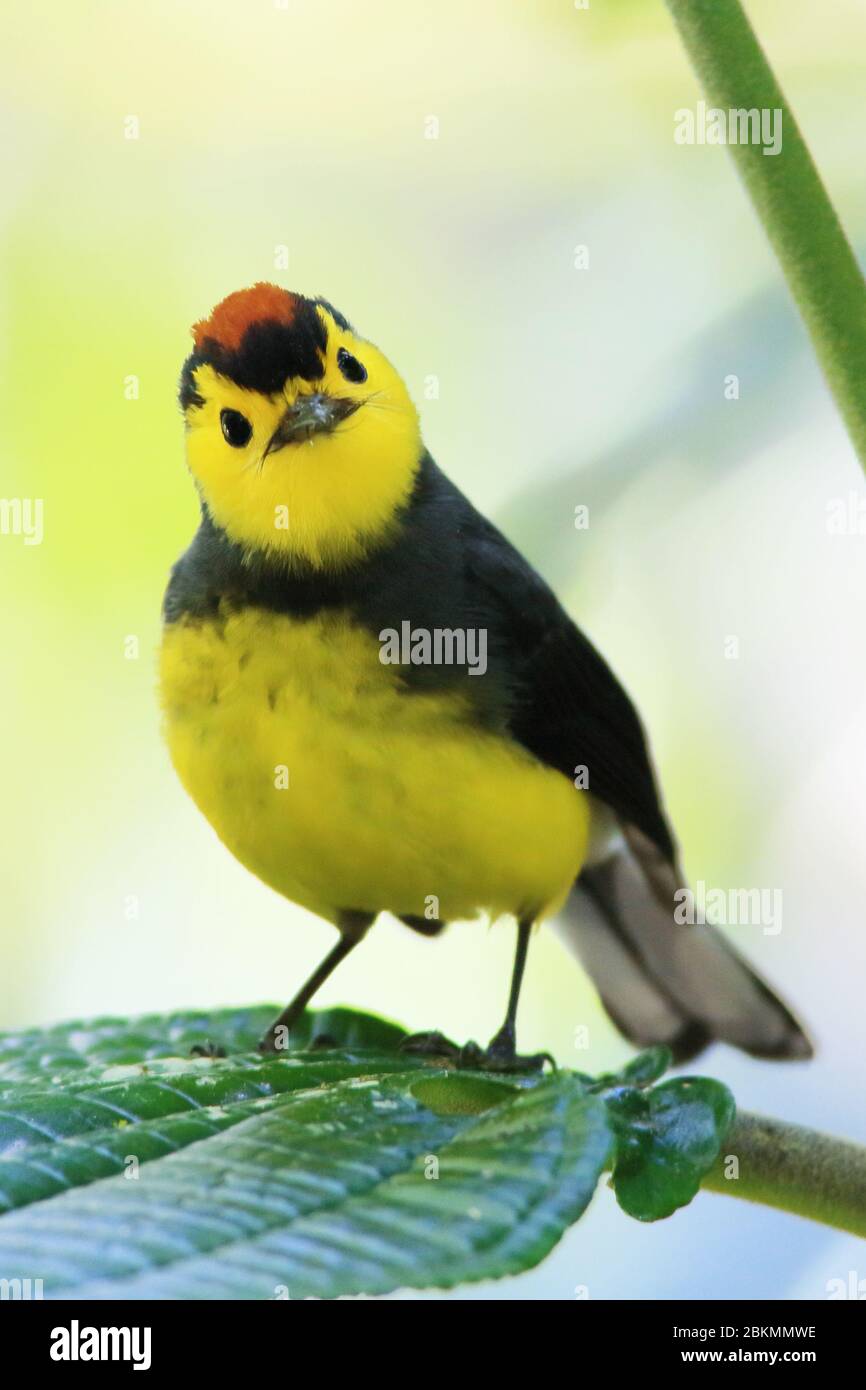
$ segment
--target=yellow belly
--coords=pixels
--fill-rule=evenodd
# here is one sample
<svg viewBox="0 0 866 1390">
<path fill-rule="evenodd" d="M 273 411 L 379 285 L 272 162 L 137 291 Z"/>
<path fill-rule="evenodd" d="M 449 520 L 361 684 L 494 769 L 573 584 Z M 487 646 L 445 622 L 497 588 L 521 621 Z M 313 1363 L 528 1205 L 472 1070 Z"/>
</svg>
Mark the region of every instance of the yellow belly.
<svg viewBox="0 0 866 1390">
<path fill-rule="evenodd" d="M 249 608 L 212 621 L 182 620 L 166 628 L 161 655 L 161 684 L 167 738 L 174 765 L 185 788 L 235 857 L 271 887 L 332 921 L 341 909 L 383 910 L 449 920 L 507 913 L 545 915 L 559 907 L 581 867 L 588 837 L 589 797 L 510 741 L 478 729 L 461 697 L 403 692 L 397 668 L 381 665 L 376 639 L 335 613 L 303 621 Z"/>
</svg>

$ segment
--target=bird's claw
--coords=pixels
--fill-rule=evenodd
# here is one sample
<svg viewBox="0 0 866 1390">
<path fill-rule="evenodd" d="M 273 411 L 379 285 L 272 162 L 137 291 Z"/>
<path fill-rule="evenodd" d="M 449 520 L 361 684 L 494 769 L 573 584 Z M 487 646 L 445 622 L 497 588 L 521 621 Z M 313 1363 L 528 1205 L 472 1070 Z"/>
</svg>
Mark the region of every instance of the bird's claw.
<svg viewBox="0 0 866 1390">
<path fill-rule="evenodd" d="M 215 1059 L 225 1058 L 227 1056 L 226 1049 L 222 1046 L 207 1040 L 205 1042 L 193 1045 L 190 1050 L 190 1057 L 205 1057 Z"/>
<path fill-rule="evenodd" d="M 400 1051 L 419 1056 L 445 1059 L 458 1069 L 492 1072 L 503 1074 L 515 1074 L 542 1071 L 547 1061 L 555 1072 L 557 1064 L 549 1053 L 522 1055 L 516 1052 L 513 1039 L 500 1033 L 494 1038 L 485 1050 L 472 1040 L 460 1046 L 439 1032 L 434 1031 L 411 1035 L 400 1042 Z"/>
<path fill-rule="evenodd" d="M 462 1050 L 459 1046 L 439 1031 L 431 1031 L 414 1034 L 406 1037 L 399 1043 L 399 1051 L 419 1056 L 444 1058 L 457 1064 Z"/>
<path fill-rule="evenodd" d="M 480 1048 L 478 1044 L 470 1041 L 461 1049 L 458 1064 L 459 1068 L 503 1074 L 517 1074 L 542 1071 L 546 1062 L 550 1063 L 552 1069 L 556 1070 L 555 1061 L 549 1053 L 525 1054 L 518 1054 L 515 1050 L 495 1045 L 495 1040 L 485 1049 Z"/>
</svg>

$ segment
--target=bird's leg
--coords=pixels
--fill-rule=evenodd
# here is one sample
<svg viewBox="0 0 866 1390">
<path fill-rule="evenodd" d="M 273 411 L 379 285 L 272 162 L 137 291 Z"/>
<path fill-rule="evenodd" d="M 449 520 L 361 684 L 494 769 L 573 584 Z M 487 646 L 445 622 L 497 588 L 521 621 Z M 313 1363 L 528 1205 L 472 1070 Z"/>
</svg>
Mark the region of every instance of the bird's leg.
<svg viewBox="0 0 866 1390">
<path fill-rule="evenodd" d="M 516 1019 L 519 996 L 527 958 L 531 925 L 529 921 L 523 920 L 518 923 L 516 948 L 506 1016 L 502 1026 L 488 1046 L 488 1053 L 495 1053 L 504 1056 L 513 1056 L 516 1050 Z"/>
<path fill-rule="evenodd" d="M 363 937 L 375 918 L 375 914 L 355 910 L 342 912 L 336 922 L 341 937 L 264 1035 L 259 1044 L 259 1051 L 267 1053 L 284 1051 L 288 1048 L 291 1029 L 296 1025 L 310 1001 L 321 986 Z"/>
<path fill-rule="evenodd" d="M 516 1017 L 521 986 L 525 969 L 532 923 L 531 917 L 519 920 L 516 949 L 506 1016 L 503 1024 L 486 1049 L 482 1051 L 475 1043 L 469 1043 L 462 1049 L 459 1066 L 502 1072 L 540 1071 L 548 1060 L 555 1069 L 555 1063 L 548 1053 L 521 1055 L 516 1052 Z"/>
<path fill-rule="evenodd" d="M 480 1048 L 477 1043 L 468 1042 L 461 1048 L 439 1032 L 416 1034 L 404 1039 L 401 1044 L 401 1050 L 417 1055 L 444 1058 L 460 1068 L 508 1073 L 516 1073 L 542 1070 L 547 1060 L 555 1070 L 555 1062 L 549 1054 L 518 1055 L 516 1051 L 516 1018 L 519 996 L 526 963 L 532 921 L 531 917 L 519 921 L 516 950 L 508 1004 L 505 1021 L 486 1049 Z"/>
</svg>

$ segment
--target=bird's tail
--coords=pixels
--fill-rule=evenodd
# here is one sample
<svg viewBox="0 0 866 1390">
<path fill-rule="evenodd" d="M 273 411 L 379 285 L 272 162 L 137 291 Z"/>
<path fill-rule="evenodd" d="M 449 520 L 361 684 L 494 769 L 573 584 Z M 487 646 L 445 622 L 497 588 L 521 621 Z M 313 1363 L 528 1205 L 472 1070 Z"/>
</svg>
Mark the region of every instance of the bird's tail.
<svg viewBox="0 0 866 1390">
<path fill-rule="evenodd" d="M 670 1047 L 677 1061 L 689 1060 L 715 1039 L 724 1040 L 759 1058 L 803 1059 L 813 1055 L 810 1041 L 788 1008 L 714 927 L 683 925 L 674 918 L 676 892 L 682 883 L 674 867 L 640 833 L 626 831 L 626 839 L 607 858 L 583 870 L 555 926 L 596 984 L 606 1011 L 624 1036 L 639 1045 L 663 1043 Z"/>
</svg>

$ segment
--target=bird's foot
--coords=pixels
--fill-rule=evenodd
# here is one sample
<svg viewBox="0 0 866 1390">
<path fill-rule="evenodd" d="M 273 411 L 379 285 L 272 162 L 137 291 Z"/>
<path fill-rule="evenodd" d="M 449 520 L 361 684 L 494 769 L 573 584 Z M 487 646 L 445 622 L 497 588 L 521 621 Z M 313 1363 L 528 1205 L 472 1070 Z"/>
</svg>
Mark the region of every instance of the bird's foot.
<svg viewBox="0 0 866 1390">
<path fill-rule="evenodd" d="M 556 1064 L 550 1053 L 520 1054 L 516 1052 L 516 1043 L 513 1029 L 506 1024 L 494 1037 L 484 1050 L 472 1041 L 462 1047 L 458 1065 L 462 1068 L 505 1074 L 514 1074 L 542 1071 L 546 1062 L 550 1063 L 551 1069 L 556 1070 Z"/>
<path fill-rule="evenodd" d="M 418 1033 L 407 1036 L 399 1043 L 399 1051 L 418 1056 L 441 1058 L 457 1063 L 462 1050 L 459 1046 L 440 1032 L 436 1031 Z"/>
<path fill-rule="evenodd" d="M 258 1044 L 258 1051 L 265 1055 L 278 1055 L 289 1050 L 290 1042 L 290 1032 L 285 1026 L 274 1024 L 260 1040 Z"/>
<path fill-rule="evenodd" d="M 260 1041 L 258 1045 L 258 1051 L 264 1055 L 279 1055 L 289 1050 L 292 1044 L 291 1031 L 284 1026 L 280 1025 L 271 1029 Z M 315 1034 L 306 1044 L 297 1043 L 298 1049 L 306 1051 L 315 1051 L 334 1050 L 340 1047 L 338 1041 L 332 1036 L 326 1033 Z"/>
<path fill-rule="evenodd" d="M 516 1053 L 514 1031 L 504 1026 L 484 1050 L 473 1040 L 459 1046 L 439 1032 L 418 1033 L 405 1038 L 400 1045 L 400 1050 L 415 1055 L 447 1060 L 458 1069 L 476 1070 L 506 1074 L 515 1074 L 542 1071 L 546 1061 L 556 1070 L 555 1060 L 547 1053 L 524 1055 Z"/>
<path fill-rule="evenodd" d="M 214 1059 L 225 1058 L 227 1054 L 224 1047 L 208 1040 L 203 1043 L 193 1045 L 190 1051 L 190 1057 L 206 1057 Z"/>
</svg>

